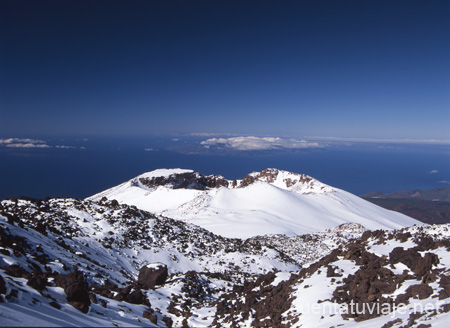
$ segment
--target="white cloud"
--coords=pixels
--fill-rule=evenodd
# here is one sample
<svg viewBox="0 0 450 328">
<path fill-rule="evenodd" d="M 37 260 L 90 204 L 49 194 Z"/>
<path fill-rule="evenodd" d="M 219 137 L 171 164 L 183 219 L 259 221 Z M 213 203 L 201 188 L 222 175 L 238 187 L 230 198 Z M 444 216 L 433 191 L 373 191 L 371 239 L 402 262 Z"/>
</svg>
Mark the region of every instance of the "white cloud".
<svg viewBox="0 0 450 328">
<path fill-rule="evenodd" d="M 14 148 L 50 148 L 50 146 L 46 144 L 25 143 L 24 143 L 10 143 L 5 145 L 7 146 L 5 147 Z"/>
<path fill-rule="evenodd" d="M 31 139 L 13 138 L 10 138 L 6 139 L 0 139 L 0 144 L 6 144 L 4 145 L 15 144 L 45 144 L 46 142 L 42 140 L 35 139 Z"/>
<path fill-rule="evenodd" d="M 50 146 L 46 144 L 46 142 L 42 140 L 37 139 L 19 138 L 10 138 L 6 139 L 0 139 L 0 145 L 3 145 L 10 148 L 50 148 Z"/>
<path fill-rule="evenodd" d="M 439 171 L 435 169 L 432 170 L 427 173 L 431 174 L 435 174 L 439 173 Z"/>
<path fill-rule="evenodd" d="M 196 132 L 194 133 L 190 133 L 187 135 L 194 136 L 206 137 L 219 136 L 235 136 L 238 134 L 228 133 L 212 133 L 200 132 Z"/>
<path fill-rule="evenodd" d="M 209 139 L 201 142 L 201 144 L 206 148 L 213 146 L 221 146 L 235 150 L 243 151 L 254 150 L 265 150 L 288 149 L 298 149 L 317 148 L 322 147 L 316 142 L 308 142 L 304 140 L 287 139 L 276 137 L 263 137 L 265 138 L 251 136 L 247 137 L 218 138 Z"/>
<path fill-rule="evenodd" d="M 70 149 L 75 149 L 76 147 L 64 145 L 56 145 L 54 146 L 48 145 L 46 141 L 38 139 L 20 138 L 10 138 L 6 139 L 0 139 L 0 146 L 4 146 L 10 148 L 47 148 Z"/>
<path fill-rule="evenodd" d="M 62 145 L 56 145 L 55 148 L 64 149 L 74 149 L 77 147 Z"/>
<path fill-rule="evenodd" d="M 440 181 L 439 182 L 439 183 L 448 184 L 450 184 L 450 181 L 444 180 Z"/>
</svg>

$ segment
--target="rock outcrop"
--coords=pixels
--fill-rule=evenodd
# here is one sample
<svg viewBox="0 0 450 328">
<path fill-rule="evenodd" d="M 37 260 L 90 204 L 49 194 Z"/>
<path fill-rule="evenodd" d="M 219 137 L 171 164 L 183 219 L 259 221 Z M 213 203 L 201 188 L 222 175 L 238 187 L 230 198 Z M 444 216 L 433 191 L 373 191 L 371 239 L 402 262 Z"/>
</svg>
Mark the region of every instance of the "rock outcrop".
<svg viewBox="0 0 450 328">
<path fill-rule="evenodd" d="M 152 188 L 160 186 L 168 186 L 174 189 L 188 189 L 205 190 L 211 188 L 228 187 L 229 183 L 225 178 L 219 175 L 211 175 L 205 176 L 201 174 L 194 172 L 187 172 L 185 173 L 172 174 L 168 176 L 164 176 L 148 178 L 148 177 L 139 178 L 139 182 L 143 185 L 147 187 Z"/>
<path fill-rule="evenodd" d="M 138 279 L 138 283 L 147 288 L 153 289 L 157 285 L 161 285 L 165 283 L 167 279 L 168 275 L 168 270 L 166 265 L 161 263 L 156 263 L 152 264 L 149 264 L 141 268 L 139 274 Z"/>
<path fill-rule="evenodd" d="M 85 280 L 83 273 L 80 271 L 76 271 L 65 275 L 59 275 L 55 277 L 55 282 L 56 286 L 62 287 L 66 293 L 67 301 L 74 307 L 84 313 L 86 313 L 89 311 L 89 307 L 91 303 L 89 296 L 88 284 Z"/>
</svg>

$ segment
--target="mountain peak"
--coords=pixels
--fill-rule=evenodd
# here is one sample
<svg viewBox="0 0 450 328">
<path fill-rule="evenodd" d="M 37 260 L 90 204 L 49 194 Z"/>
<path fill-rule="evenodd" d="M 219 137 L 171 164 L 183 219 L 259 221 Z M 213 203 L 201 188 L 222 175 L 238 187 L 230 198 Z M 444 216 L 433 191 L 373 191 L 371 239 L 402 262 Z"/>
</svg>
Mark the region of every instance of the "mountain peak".
<svg viewBox="0 0 450 328">
<path fill-rule="evenodd" d="M 155 188 L 162 186 L 172 189 L 185 189 L 206 190 L 212 188 L 225 187 L 229 187 L 229 181 L 222 176 L 218 175 L 211 175 L 205 176 L 192 170 L 180 169 L 161 169 L 142 174 L 131 181 L 132 186 L 143 186 L 147 188 Z"/>
<path fill-rule="evenodd" d="M 237 188 L 245 188 L 257 182 L 266 183 L 285 190 L 289 190 L 302 193 L 317 192 L 332 192 L 334 189 L 305 174 L 300 174 L 273 168 L 267 168 L 259 172 L 254 171 L 243 177 L 243 179 L 233 180 L 229 180 L 220 175 L 204 175 L 189 169 L 160 169 L 142 174 L 130 181 L 131 186 L 140 187 L 144 189 L 153 189 L 162 186 L 171 189 L 184 189 L 205 190 L 223 187 L 232 189 Z"/>
<path fill-rule="evenodd" d="M 105 197 L 110 200 L 114 199 L 121 204 L 135 205 L 139 209 L 196 224 L 218 235 L 235 238 L 248 238 L 259 235 L 276 234 L 284 234 L 290 236 L 321 231 L 349 222 L 355 222 L 369 229 L 392 229 L 411 225 L 419 222 L 403 215 L 385 210 L 345 191 L 327 185 L 305 174 L 299 174 L 268 167 L 260 172 L 253 172 L 238 180 L 229 180 L 219 175 L 203 175 L 192 170 L 174 169 L 157 170 L 143 174 L 122 184 L 90 197 L 89 200 L 97 201 Z"/>
<path fill-rule="evenodd" d="M 253 172 L 244 177 L 240 185 L 242 187 L 247 186 L 257 181 L 268 183 L 282 189 L 300 192 L 331 192 L 335 190 L 332 187 L 328 186 L 313 178 L 305 174 L 294 173 L 289 171 L 279 170 L 275 168 L 267 168 L 259 172 Z"/>
</svg>

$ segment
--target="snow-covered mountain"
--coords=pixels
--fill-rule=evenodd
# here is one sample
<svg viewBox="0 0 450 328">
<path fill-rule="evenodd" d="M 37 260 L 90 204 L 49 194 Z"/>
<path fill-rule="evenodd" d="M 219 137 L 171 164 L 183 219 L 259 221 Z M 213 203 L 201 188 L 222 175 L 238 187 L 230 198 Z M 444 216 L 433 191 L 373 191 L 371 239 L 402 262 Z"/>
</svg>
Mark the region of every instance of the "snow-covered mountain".
<svg viewBox="0 0 450 328">
<path fill-rule="evenodd" d="M 143 174 L 124 183 L 88 198 L 88 200 L 98 201 L 103 198 L 116 200 L 122 204 L 134 205 L 140 209 L 168 217 L 183 220 L 200 226 L 218 235 L 234 238 L 250 238 L 258 235 L 281 234 L 292 236 L 321 231 L 349 222 L 359 223 L 368 229 L 396 229 L 421 223 L 416 220 L 399 213 L 386 210 L 345 191 L 327 185 L 309 176 L 275 169 L 267 169 L 249 174 L 240 180 L 228 180 L 221 176 L 215 175 L 205 176 L 192 170 L 176 169 L 161 169 Z"/>
<path fill-rule="evenodd" d="M 418 222 L 403 215 L 384 210 L 344 191 L 326 185 L 308 176 L 270 169 L 250 174 L 241 180 L 231 181 L 219 176 L 204 176 L 189 170 L 155 170 L 85 200 L 69 199 L 9 199 L 0 201 L 0 326 L 47 326 L 248 327 L 428 327 L 447 327 L 447 313 L 450 309 L 450 225 L 435 226 L 413 225 Z"/>
</svg>

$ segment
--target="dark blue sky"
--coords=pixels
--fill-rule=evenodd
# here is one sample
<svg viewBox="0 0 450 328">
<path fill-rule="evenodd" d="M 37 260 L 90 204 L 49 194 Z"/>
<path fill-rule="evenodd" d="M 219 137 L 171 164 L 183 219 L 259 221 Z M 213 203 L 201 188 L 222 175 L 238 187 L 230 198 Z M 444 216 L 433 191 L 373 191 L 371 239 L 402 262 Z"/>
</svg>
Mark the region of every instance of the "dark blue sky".
<svg viewBox="0 0 450 328">
<path fill-rule="evenodd" d="M 450 139 L 450 0 L 392 1 L 349 0 L 335 1 L 99 1 L 38 1 L 2 0 L 0 6 L 0 134 L 5 137 L 21 137 L 41 135 L 137 135 L 200 132 L 290 136 L 294 137 L 311 136 L 435 139 Z"/>
</svg>

